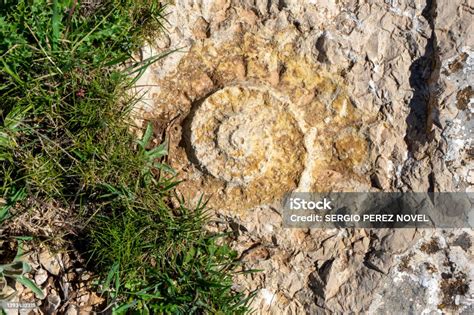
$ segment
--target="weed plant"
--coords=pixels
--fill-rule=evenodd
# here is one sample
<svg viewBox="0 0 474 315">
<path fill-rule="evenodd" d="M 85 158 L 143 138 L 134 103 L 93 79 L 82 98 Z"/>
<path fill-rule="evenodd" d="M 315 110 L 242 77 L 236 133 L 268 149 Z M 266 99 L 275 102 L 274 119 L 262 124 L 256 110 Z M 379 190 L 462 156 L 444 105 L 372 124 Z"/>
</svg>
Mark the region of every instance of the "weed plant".
<svg viewBox="0 0 474 315">
<path fill-rule="evenodd" d="M 14 1 L 0 0 L 0 223 L 11 216 L 11 209 L 21 205 L 33 209 L 47 203 L 68 209 L 79 217 L 85 227 L 74 243 L 88 259 L 89 264 L 98 275 L 98 288 L 107 295 L 110 308 L 117 313 L 182 313 L 246 313 L 248 300 L 231 289 L 235 255 L 227 246 L 215 243 L 217 237 L 202 230 L 206 220 L 204 203 L 190 208 L 175 195 L 176 180 L 171 169 L 162 162 L 167 145 L 151 146 L 152 129 L 148 127 L 139 141 L 131 132 L 129 113 L 140 97 L 130 93 L 130 88 L 146 66 L 160 57 L 139 61 L 132 58 L 148 36 L 162 30 L 164 6 L 158 0 L 111 0 L 107 1 L 47 0 Z"/>
</svg>

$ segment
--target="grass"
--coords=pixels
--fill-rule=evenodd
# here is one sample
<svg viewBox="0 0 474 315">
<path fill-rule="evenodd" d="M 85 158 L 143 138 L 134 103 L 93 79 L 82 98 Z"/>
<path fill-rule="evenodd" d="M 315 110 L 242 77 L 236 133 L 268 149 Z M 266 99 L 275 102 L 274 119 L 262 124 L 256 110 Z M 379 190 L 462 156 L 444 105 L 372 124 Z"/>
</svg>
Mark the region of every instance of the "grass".
<svg viewBox="0 0 474 315">
<path fill-rule="evenodd" d="M 202 230 L 206 220 L 204 203 L 191 208 L 177 196 L 174 189 L 178 183 L 172 170 L 163 161 L 167 144 L 151 145 L 152 129 L 147 128 L 142 139 L 137 139 L 130 131 L 132 126 L 128 117 L 139 96 L 130 94 L 130 88 L 146 66 L 158 58 L 142 61 L 133 59 L 133 55 L 149 36 L 162 29 L 164 6 L 157 0 L 118 0 L 81 2 L 53 0 L 15 1 L 3 0 L 0 4 L 0 173 L 0 223 L 8 228 L 8 220 L 14 220 L 15 209 L 40 207 L 45 203 L 68 209 L 84 223 L 80 238 L 72 239 L 70 244 L 81 250 L 98 275 L 97 285 L 108 297 L 108 303 L 116 313 L 246 313 L 248 299 L 231 289 L 235 265 L 235 253 L 224 245 L 218 245 L 217 237 Z"/>
</svg>

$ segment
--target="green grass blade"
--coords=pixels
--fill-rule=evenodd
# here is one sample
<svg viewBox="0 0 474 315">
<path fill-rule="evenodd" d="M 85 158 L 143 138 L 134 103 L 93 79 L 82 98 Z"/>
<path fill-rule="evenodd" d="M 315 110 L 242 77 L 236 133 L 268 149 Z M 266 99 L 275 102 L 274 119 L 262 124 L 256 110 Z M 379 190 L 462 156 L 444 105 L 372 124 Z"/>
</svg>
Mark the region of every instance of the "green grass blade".
<svg viewBox="0 0 474 315">
<path fill-rule="evenodd" d="M 111 10 L 107 15 L 103 17 L 101 21 L 97 24 L 84 36 L 79 40 L 75 42 L 71 50 L 71 53 L 74 53 L 77 48 L 90 36 L 109 18 L 112 13 L 114 13 L 114 10 Z"/>
<path fill-rule="evenodd" d="M 132 308 L 136 306 L 137 302 L 135 301 L 133 301 L 133 302 L 125 304 L 122 304 L 122 305 L 115 309 L 113 309 L 112 314 L 117 315 L 127 314 L 127 311 Z"/>
<path fill-rule="evenodd" d="M 45 297 L 43 291 L 32 281 L 24 276 L 20 276 L 16 278 L 19 283 L 20 283 L 31 290 L 36 296 L 37 298 L 42 299 Z"/>
<path fill-rule="evenodd" d="M 60 19 L 58 1 L 59 0 L 53 0 L 53 6 L 52 27 L 52 47 L 53 51 L 56 51 L 59 40 L 59 37 Z"/>
<path fill-rule="evenodd" d="M 3 69 L 6 73 L 10 75 L 18 84 L 23 85 L 24 85 L 24 83 L 18 75 L 7 65 L 3 59 L 2 58 Z"/>
</svg>

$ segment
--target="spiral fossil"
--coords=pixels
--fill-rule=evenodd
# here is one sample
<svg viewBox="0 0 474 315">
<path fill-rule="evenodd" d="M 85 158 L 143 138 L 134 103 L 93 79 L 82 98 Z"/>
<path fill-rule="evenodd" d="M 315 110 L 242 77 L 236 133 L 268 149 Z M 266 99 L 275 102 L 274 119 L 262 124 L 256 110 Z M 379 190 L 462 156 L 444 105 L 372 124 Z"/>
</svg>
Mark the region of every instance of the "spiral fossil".
<svg viewBox="0 0 474 315">
<path fill-rule="evenodd" d="M 165 120 L 175 116 L 179 117 L 175 127 L 169 135 L 170 145 L 170 163 L 180 174 L 183 181 L 179 189 L 189 199 L 201 193 L 210 198 L 209 205 L 220 209 L 239 210 L 279 201 L 285 193 L 298 189 L 316 191 L 345 188 L 337 186 L 343 177 L 357 178 L 356 169 L 363 161 L 366 154 L 366 145 L 358 127 L 359 115 L 346 93 L 340 77 L 328 74 L 310 61 L 296 53 L 293 45 L 280 46 L 255 34 L 244 34 L 239 41 L 232 41 L 219 47 L 209 43 L 196 44 L 178 66 L 176 72 L 160 82 L 161 92 L 155 97 L 156 111 L 153 116 Z"/>
<path fill-rule="evenodd" d="M 196 112 L 191 126 L 192 130 L 191 140 L 196 156 L 200 162 L 212 176 L 232 184 L 244 186 L 253 181 L 260 181 L 263 186 L 274 180 L 279 168 L 280 157 L 286 157 L 286 163 L 292 167 L 285 171 L 289 177 L 302 171 L 298 169 L 304 153 L 303 137 L 296 122 L 283 103 L 267 91 L 262 91 L 255 88 L 232 86 L 218 91 L 207 98 Z M 288 156 L 287 152 L 292 150 L 293 154 Z"/>
</svg>

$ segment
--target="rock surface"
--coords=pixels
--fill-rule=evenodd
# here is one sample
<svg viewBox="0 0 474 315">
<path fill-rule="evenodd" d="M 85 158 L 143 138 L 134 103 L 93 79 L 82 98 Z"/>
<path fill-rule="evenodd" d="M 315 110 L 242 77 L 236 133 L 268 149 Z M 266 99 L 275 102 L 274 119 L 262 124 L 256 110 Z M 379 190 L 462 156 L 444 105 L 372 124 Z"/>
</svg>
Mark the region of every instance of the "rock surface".
<svg viewBox="0 0 474 315">
<path fill-rule="evenodd" d="M 1 294 L 9 294 L 8 303 L 12 303 L 5 307 L 6 314 L 28 314 L 32 315 L 39 314 L 94 314 L 93 310 L 100 310 L 104 308 L 105 297 L 99 296 L 93 291 L 97 287 L 92 283 L 96 280 L 92 273 L 81 268 L 85 262 L 73 251 L 60 254 L 54 253 L 49 249 L 44 247 L 38 248 L 33 248 L 23 245 L 23 248 L 26 254 L 21 258 L 33 269 L 26 275 L 42 291 L 44 296 L 39 296 L 29 288 L 24 286 L 18 282 L 13 282 L 14 287 L 7 286 L 7 290 L 3 290 Z M 7 301 L 0 301 L 3 303 Z"/>
<path fill-rule="evenodd" d="M 137 110 L 137 120 L 152 121 L 158 142 L 169 140 L 169 162 L 184 180 L 179 191 L 192 202 L 202 193 L 211 198 L 209 204 L 215 211 L 217 224 L 208 228 L 233 232 L 232 244 L 239 253 L 246 269 L 262 269 L 262 272 L 236 278 L 236 289 L 258 291 L 252 305 L 258 313 L 278 314 L 367 312 L 377 314 L 436 312 L 472 313 L 473 276 L 472 231 L 394 230 L 308 230 L 283 228 L 279 201 L 287 191 L 474 191 L 473 153 L 474 59 L 473 37 L 474 3 L 469 0 L 441 1 L 329 1 L 311 0 L 259 1 L 241 0 L 183 1 L 169 6 L 169 32 L 143 51 L 145 57 L 176 48 L 182 49 L 152 66 L 141 79 L 137 86 L 151 86 Z"/>
</svg>

